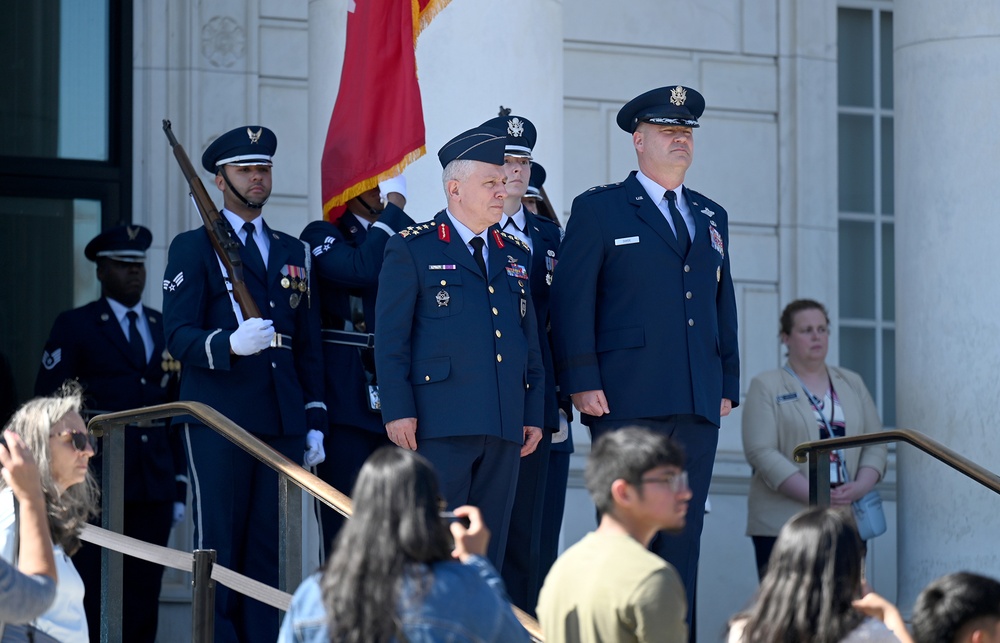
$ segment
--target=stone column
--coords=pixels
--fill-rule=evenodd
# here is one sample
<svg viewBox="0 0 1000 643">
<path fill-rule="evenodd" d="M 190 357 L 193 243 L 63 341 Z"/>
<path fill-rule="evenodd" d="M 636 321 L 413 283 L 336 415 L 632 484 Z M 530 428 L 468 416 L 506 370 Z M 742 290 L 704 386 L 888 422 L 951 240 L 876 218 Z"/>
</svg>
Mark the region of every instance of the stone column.
<svg viewBox="0 0 1000 643">
<path fill-rule="evenodd" d="M 1000 89 L 1000 6 L 993 0 L 969 0 L 956 12 L 953 6 L 929 0 L 908 0 L 894 6 L 897 378 L 898 427 L 919 430 L 985 467 L 1000 468 L 1000 432 L 996 418 L 1000 397 L 997 373 L 1000 320 L 998 300 L 1000 219 L 996 211 L 1000 198 L 1000 146 L 995 135 Z M 1000 578 L 1000 555 L 994 535 L 1000 531 L 1000 497 L 912 447 L 899 446 L 899 606 L 908 611 L 922 587 L 941 574 L 968 569 Z"/>
</svg>

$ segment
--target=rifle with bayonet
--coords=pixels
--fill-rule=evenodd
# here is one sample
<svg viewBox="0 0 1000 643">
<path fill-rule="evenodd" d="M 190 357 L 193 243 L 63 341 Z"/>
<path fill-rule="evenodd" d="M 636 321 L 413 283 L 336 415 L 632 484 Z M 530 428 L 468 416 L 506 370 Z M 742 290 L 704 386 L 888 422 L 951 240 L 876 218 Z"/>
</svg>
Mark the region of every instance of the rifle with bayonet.
<svg viewBox="0 0 1000 643">
<path fill-rule="evenodd" d="M 189 185 L 191 195 L 200 213 L 206 231 L 217 254 L 225 269 L 232 288 L 233 295 L 245 319 L 261 317 L 259 309 L 249 292 L 243 278 L 243 262 L 239 253 L 239 243 L 229 235 L 227 223 L 215 206 L 182 146 L 178 142 L 172 131 L 170 120 L 163 119 L 163 128 L 181 170 Z"/>
</svg>

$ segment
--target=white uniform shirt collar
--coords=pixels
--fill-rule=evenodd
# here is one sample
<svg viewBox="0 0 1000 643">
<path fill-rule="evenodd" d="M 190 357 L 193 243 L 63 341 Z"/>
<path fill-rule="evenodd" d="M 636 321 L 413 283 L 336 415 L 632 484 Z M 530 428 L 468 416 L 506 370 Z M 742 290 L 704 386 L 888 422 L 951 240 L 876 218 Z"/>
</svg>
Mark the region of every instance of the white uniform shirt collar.
<svg viewBox="0 0 1000 643">
<path fill-rule="evenodd" d="M 473 237 L 479 236 L 485 241 L 483 250 L 484 256 L 487 266 L 489 265 L 488 260 L 489 249 L 488 236 L 489 227 L 478 235 L 474 233 L 466 226 L 457 219 L 451 212 L 446 210 L 446 213 L 454 228 L 468 248 L 471 255 L 473 249 L 469 243 Z"/>
<path fill-rule="evenodd" d="M 254 236 L 266 267 L 268 262 L 269 254 L 270 240 L 265 231 L 263 217 L 259 215 L 251 222 L 255 227 Z M 227 220 L 241 241 L 245 246 L 246 240 L 246 232 L 242 229 L 245 221 L 240 217 L 234 213 L 224 208 L 221 213 Z"/>
<path fill-rule="evenodd" d="M 671 229 L 676 234 L 664 194 L 667 189 L 638 170 L 636 178 L 664 216 Z M 676 205 L 689 231 L 689 237 L 694 240 L 695 224 L 686 200 L 683 196 L 683 183 L 672 190 L 676 195 Z"/>
</svg>

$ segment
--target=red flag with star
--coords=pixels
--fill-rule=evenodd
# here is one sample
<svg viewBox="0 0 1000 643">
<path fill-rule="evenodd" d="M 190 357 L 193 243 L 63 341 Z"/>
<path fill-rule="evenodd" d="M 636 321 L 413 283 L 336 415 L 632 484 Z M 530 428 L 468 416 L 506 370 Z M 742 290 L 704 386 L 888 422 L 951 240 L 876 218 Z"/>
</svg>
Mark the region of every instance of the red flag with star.
<svg viewBox="0 0 1000 643">
<path fill-rule="evenodd" d="M 378 185 L 380 181 L 399 175 L 405 167 L 425 153 L 425 133 L 415 57 L 416 39 L 433 18 L 451 0 L 356 0 L 349 11 L 343 69 L 338 93 L 327 134 L 321 165 L 321 179 L 324 217 L 332 222 L 338 219 L 350 199 Z"/>
</svg>

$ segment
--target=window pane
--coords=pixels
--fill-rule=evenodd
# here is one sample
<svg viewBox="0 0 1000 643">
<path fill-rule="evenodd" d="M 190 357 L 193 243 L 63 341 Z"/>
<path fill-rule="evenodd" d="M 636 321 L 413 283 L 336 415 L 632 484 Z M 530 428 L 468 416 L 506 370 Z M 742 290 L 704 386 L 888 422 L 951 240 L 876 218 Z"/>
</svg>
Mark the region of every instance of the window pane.
<svg viewBox="0 0 1000 643">
<path fill-rule="evenodd" d="M 839 301 L 841 318 L 854 319 L 875 319 L 875 294 L 874 290 L 875 258 L 874 223 L 841 220 L 839 224 Z"/>
<path fill-rule="evenodd" d="M 893 329 L 883 330 L 883 381 L 882 400 L 875 400 L 880 409 L 884 426 L 888 428 L 896 427 L 896 401 L 895 354 L 895 334 Z"/>
<path fill-rule="evenodd" d="M 43 347 L 52 323 L 59 312 L 96 299 L 101 292 L 95 276 L 95 266 L 84 257 L 84 247 L 101 229 L 101 202 L 92 200 L 0 197 L 0 236 L 5 242 L 5 252 L 0 253 L 0 270 L 3 274 L 16 277 L 22 283 L 37 287 L 17 287 L 16 298 L 5 296 L 6 305 L 0 306 L 0 349 L 11 362 L 18 393 L 22 401 L 31 397 Z"/>
<path fill-rule="evenodd" d="M 881 241 L 882 251 L 881 259 L 882 263 L 881 269 L 882 277 L 882 319 L 890 322 L 895 320 L 894 295 L 894 226 L 891 222 L 882 225 L 882 237 Z"/>
<path fill-rule="evenodd" d="M 881 173 L 882 205 L 882 213 L 889 215 L 894 214 L 894 118 L 886 117 L 881 119 L 881 160 L 882 164 Z"/>
<path fill-rule="evenodd" d="M 840 365 L 859 373 L 872 396 L 876 397 L 876 366 L 875 331 L 871 329 L 852 328 L 841 325 L 840 330 Z"/>
<path fill-rule="evenodd" d="M 892 14 L 888 12 L 880 12 L 880 55 L 881 105 L 883 109 L 893 109 L 893 63 Z"/>
<path fill-rule="evenodd" d="M 868 10 L 850 9 L 841 9 L 838 12 L 838 105 L 847 106 L 874 107 L 873 90 L 874 81 L 873 76 L 873 41 L 872 12 Z"/>
<path fill-rule="evenodd" d="M 839 194 L 839 207 L 840 211 L 874 213 L 874 130 L 872 118 L 868 116 L 840 114 L 838 118 Z"/>
<path fill-rule="evenodd" d="M 0 155 L 95 160 L 108 160 L 109 42 L 109 0 L 32 0 L 28 2 L 4 2 L 4 20 L 0 22 L 0 71 L 5 87 L 0 97 Z"/>
</svg>

